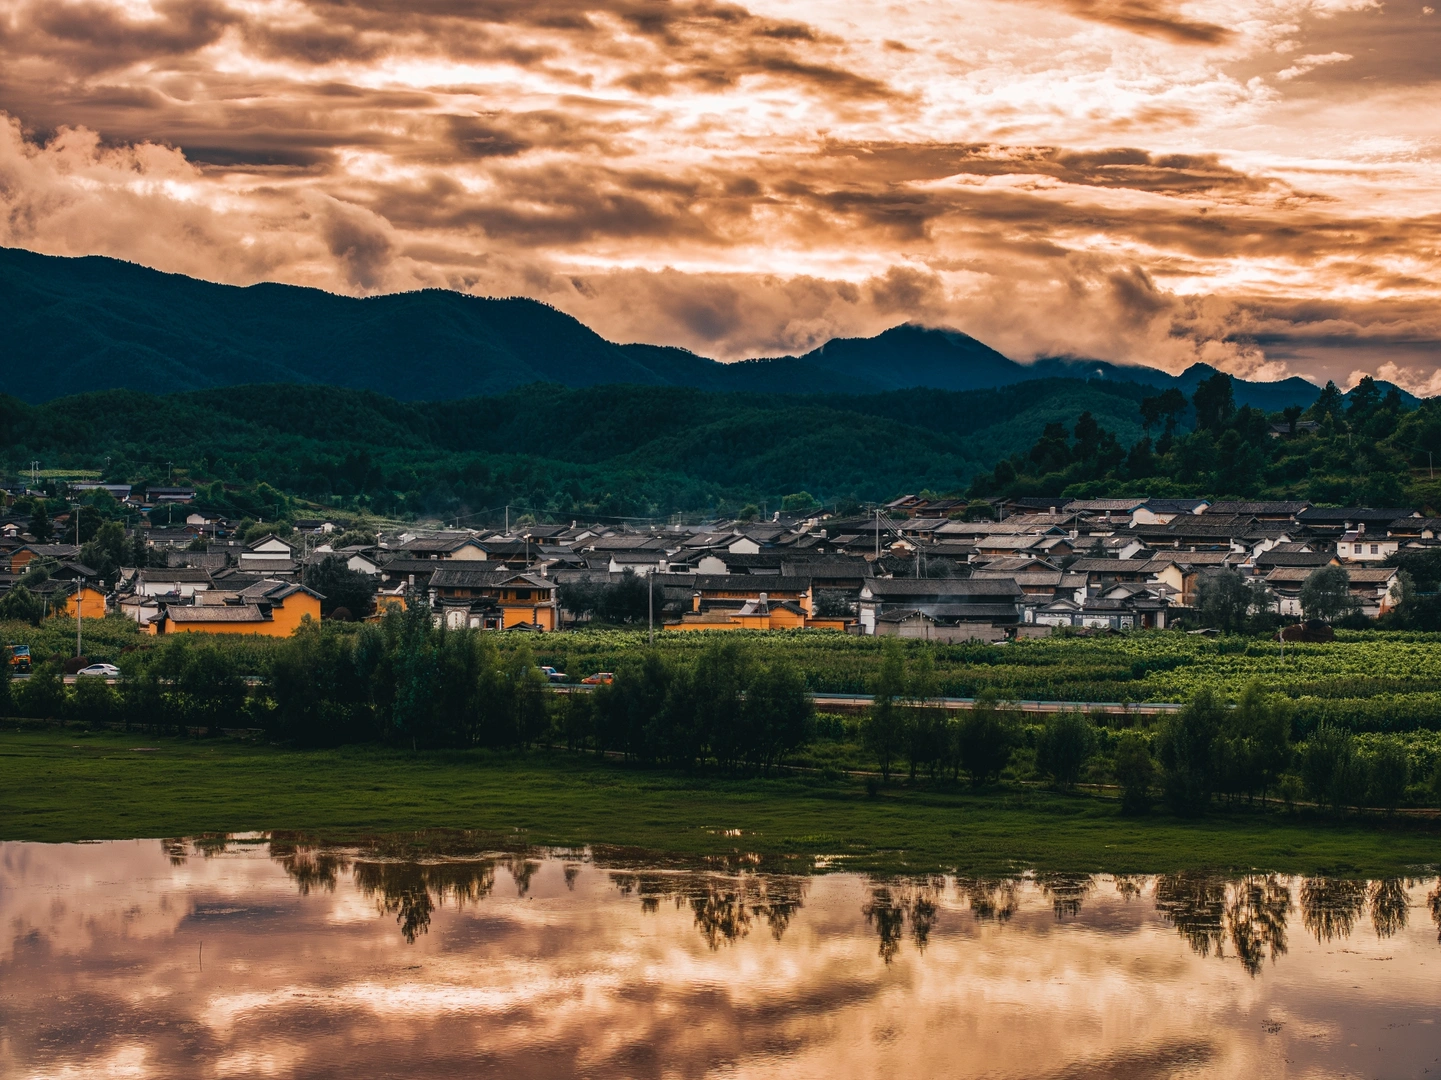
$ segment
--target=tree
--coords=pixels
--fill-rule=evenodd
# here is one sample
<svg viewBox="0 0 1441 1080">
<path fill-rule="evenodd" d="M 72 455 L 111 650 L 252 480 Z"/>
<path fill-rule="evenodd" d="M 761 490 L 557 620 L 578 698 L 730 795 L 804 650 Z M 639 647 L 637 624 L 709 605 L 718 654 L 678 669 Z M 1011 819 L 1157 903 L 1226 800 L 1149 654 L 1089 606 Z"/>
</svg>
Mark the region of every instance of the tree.
<svg viewBox="0 0 1441 1080">
<path fill-rule="evenodd" d="M 1252 680 L 1245 688 L 1229 719 L 1228 729 L 1234 733 L 1243 733 L 1248 743 L 1248 783 L 1253 782 L 1259 787 L 1263 800 L 1289 766 L 1293 755 L 1291 744 L 1291 710 L 1287 700 L 1268 697 L 1258 681 Z"/>
<path fill-rule="evenodd" d="M 1051 776 L 1055 784 L 1064 788 L 1073 787 L 1078 781 L 1095 748 L 1095 730 L 1083 713 L 1067 711 L 1048 716 L 1037 745 L 1036 764 L 1041 771 Z"/>
<path fill-rule="evenodd" d="M 1234 396 L 1231 376 L 1223 372 L 1218 372 L 1199 383 L 1192 399 L 1199 430 L 1218 432 L 1222 430 L 1235 411 Z"/>
<path fill-rule="evenodd" d="M 809 733 L 814 707 L 806 691 L 805 677 L 801 671 L 786 659 L 779 658 L 754 676 L 747 688 L 744 709 L 745 727 L 753 741 L 753 748 L 748 756 L 765 771 L 778 764 L 784 756 L 793 752 L 803 745 Z"/>
<path fill-rule="evenodd" d="M 1365 764 L 1358 755 L 1354 738 L 1350 732 L 1326 721 L 1314 731 L 1301 750 L 1299 771 L 1306 794 L 1315 802 L 1338 810 L 1348 805 L 1356 805 L 1364 800 L 1366 783 Z"/>
<path fill-rule="evenodd" d="M 29 678 L 20 687 L 16 695 L 18 712 L 24 716 L 40 719 L 54 719 L 62 716 L 67 696 L 59 669 L 52 664 L 46 663 L 38 666 Z"/>
<path fill-rule="evenodd" d="M 1302 586 L 1299 599 L 1303 612 L 1308 619 L 1318 619 L 1329 622 L 1358 610 L 1359 606 L 1350 589 L 1350 575 L 1344 567 L 1336 566 L 1319 567 L 1307 576 Z"/>
<path fill-rule="evenodd" d="M 369 614 L 376 588 L 375 579 L 370 575 L 349 569 L 345 558 L 337 554 L 328 554 L 322 559 L 307 566 L 303 578 L 305 585 L 323 596 L 321 603 L 322 615 L 328 617 L 338 608 L 344 608 L 359 618 Z"/>
<path fill-rule="evenodd" d="M 1410 762 L 1405 749 L 1393 739 L 1388 738 L 1377 746 L 1369 756 L 1367 763 L 1368 785 L 1367 800 L 1371 805 L 1393 811 L 1403 798 L 1410 780 Z"/>
<path fill-rule="evenodd" d="M 865 745 L 874 755 L 881 769 L 883 781 L 888 783 L 893 761 L 904 745 L 905 717 L 898 703 L 905 691 L 904 661 L 900 643 L 893 638 L 888 638 L 883 645 L 881 663 L 873 689 L 873 701 L 863 729 Z"/>
<path fill-rule="evenodd" d="M 1010 718 L 999 710 L 994 693 L 988 692 L 978 697 L 971 710 L 961 720 L 958 733 L 960 763 L 970 775 L 973 786 L 979 787 L 998 779 L 1009 762 L 1014 744 L 1014 726 Z"/>
<path fill-rule="evenodd" d="M 0 619 L 27 622 L 34 626 L 38 627 L 44 615 L 44 604 L 23 584 L 16 584 L 0 597 Z"/>
<path fill-rule="evenodd" d="M 1156 756 L 1162 768 L 1162 786 L 1168 804 L 1179 815 L 1202 814 L 1208 806 L 1215 786 L 1217 769 L 1216 746 L 1224 718 L 1224 708 L 1209 689 L 1203 689 L 1178 713 L 1169 718 L 1156 737 Z"/>
<path fill-rule="evenodd" d="M 41 499 L 36 499 L 28 530 L 37 543 L 49 543 L 54 538 L 54 533 L 46 503 Z"/>
<path fill-rule="evenodd" d="M 908 681 L 908 697 L 912 703 L 906 715 L 906 755 L 910 778 L 915 779 L 918 766 L 929 766 L 932 776 L 943 751 L 942 740 L 944 736 L 945 715 L 942 710 L 932 707 L 932 702 L 939 694 L 934 662 L 931 652 L 927 648 L 912 666 Z"/>
<path fill-rule="evenodd" d="M 1239 573 L 1233 570 L 1222 570 L 1203 574 L 1198 583 L 1196 605 L 1197 614 L 1203 622 L 1227 632 L 1238 632 L 1244 629 L 1255 598 L 1251 587 Z"/>
<path fill-rule="evenodd" d="M 1118 742 L 1115 757 L 1114 772 L 1116 780 L 1121 789 L 1121 812 L 1128 814 L 1141 814 L 1149 810 L 1155 767 L 1147 743 L 1137 732 L 1126 732 Z"/>
<path fill-rule="evenodd" d="M 1309 411 L 1314 418 L 1330 417 L 1334 420 L 1340 416 L 1344 409 L 1344 396 L 1333 381 L 1328 381 Z"/>
<path fill-rule="evenodd" d="M 817 508 L 822 504 L 806 490 L 783 497 L 781 508 L 783 514 L 804 514 Z"/>
<path fill-rule="evenodd" d="M 1288 425 L 1288 434 L 1290 438 L 1295 438 L 1298 433 L 1298 423 L 1304 412 L 1304 408 L 1299 405 L 1289 405 L 1283 411 L 1283 416 Z"/>
<path fill-rule="evenodd" d="M 1186 410 L 1188 403 L 1184 395 L 1178 388 L 1172 387 L 1158 395 L 1145 398 L 1141 401 L 1140 410 L 1144 429 L 1148 432 L 1155 427 L 1164 425 L 1164 431 L 1167 436 L 1173 434 L 1179 418 Z"/>
</svg>

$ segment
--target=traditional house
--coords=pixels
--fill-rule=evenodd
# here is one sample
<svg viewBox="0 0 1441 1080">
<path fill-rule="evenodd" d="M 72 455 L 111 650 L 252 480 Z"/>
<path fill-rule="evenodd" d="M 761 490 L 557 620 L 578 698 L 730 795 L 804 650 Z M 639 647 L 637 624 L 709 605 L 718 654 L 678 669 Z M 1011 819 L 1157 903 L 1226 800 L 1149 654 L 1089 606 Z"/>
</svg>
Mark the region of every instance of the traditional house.
<svg viewBox="0 0 1441 1080">
<path fill-rule="evenodd" d="M 884 578 L 868 580 L 861 588 L 859 603 L 861 633 L 901 635 L 903 626 L 915 627 L 918 635 L 921 624 L 893 619 L 882 621 L 881 616 L 913 611 L 926 615 L 934 628 L 925 632 L 939 640 L 999 639 L 1020 621 L 1019 606 L 1023 592 L 1013 579 L 940 579 Z"/>
<path fill-rule="evenodd" d="M 554 632 L 559 626 L 558 585 L 554 580 L 537 575 L 506 570 L 490 570 L 442 566 L 431 575 L 429 585 L 432 603 L 437 619 L 451 629 L 469 628 L 501 630 L 520 628 Z"/>
<path fill-rule="evenodd" d="M 307 619 L 319 622 L 321 595 L 296 582 L 263 581 L 240 592 L 234 603 L 187 606 L 171 604 L 147 623 L 151 634 L 198 633 L 254 634 L 275 637 L 288 637 Z"/>
<path fill-rule="evenodd" d="M 1357 528 L 1344 533 L 1337 542 L 1336 554 L 1342 563 L 1366 562 L 1379 563 L 1398 552 L 1402 539 L 1379 533 L 1367 533 L 1365 523 L 1360 523 Z"/>
</svg>

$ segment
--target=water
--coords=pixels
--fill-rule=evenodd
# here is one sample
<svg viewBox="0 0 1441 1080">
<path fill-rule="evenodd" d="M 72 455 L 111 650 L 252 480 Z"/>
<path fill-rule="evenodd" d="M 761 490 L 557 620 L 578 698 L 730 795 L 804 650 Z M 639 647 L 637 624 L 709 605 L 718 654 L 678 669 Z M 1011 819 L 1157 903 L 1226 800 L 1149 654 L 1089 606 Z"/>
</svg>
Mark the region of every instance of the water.
<svg viewBox="0 0 1441 1080">
<path fill-rule="evenodd" d="M 4 1077 L 931 1077 L 1441 1077 L 1441 951 L 1436 880 L 1360 882 L 1282 878 L 1055 876 L 986 881 L 887 882 L 841 873 L 806 878 L 638 867 L 552 853 L 406 861 L 375 851 L 314 851 L 257 838 L 216 842 L 137 841 L 79 845 L 0 844 L 0 1074 Z"/>
</svg>

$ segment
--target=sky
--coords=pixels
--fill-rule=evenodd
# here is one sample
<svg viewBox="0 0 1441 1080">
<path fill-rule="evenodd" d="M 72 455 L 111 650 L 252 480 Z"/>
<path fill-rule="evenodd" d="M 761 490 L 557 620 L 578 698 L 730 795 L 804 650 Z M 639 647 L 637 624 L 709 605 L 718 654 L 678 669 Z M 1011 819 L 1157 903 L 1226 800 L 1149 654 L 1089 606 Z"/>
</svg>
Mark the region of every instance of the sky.
<svg viewBox="0 0 1441 1080">
<path fill-rule="evenodd" d="M 0 244 L 60 255 L 101 254 L 224 283 L 282 281 L 359 295 L 432 287 L 545 300 L 615 340 L 679 345 L 724 360 L 805 352 L 835 336 L 867 336 L 904 321 L 962 329 L 1019 360 L 1063 354 L 1179 370 L 1200 360 L 1248 378 L 1389 379 L 1423 395 L 1441 392 L 1441 15 L 1414 0 L 917 0 L 901 4 L 772 0 L 0 0 Z"/>
</svg>

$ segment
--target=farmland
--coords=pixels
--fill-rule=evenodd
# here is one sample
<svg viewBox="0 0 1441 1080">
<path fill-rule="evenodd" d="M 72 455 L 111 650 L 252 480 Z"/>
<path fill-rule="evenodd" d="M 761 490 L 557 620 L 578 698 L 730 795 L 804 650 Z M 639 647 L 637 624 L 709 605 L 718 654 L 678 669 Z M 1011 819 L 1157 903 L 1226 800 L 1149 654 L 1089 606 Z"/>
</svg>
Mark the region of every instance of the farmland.
<svg viewBox="0 0 1441 1080">
<path fill-rule="evenodd" d="M 1005 645 L 903 643 L 910 662 L 928 652 L 935 667 L 935 692 L 944 697 L 973 697 L 991 691 L 1002 700 L 1122 702 L 1186 702 L 1204 688 L 1233 701 L 1251 680 L 1295 703 L 1298 734 L 1329 720 L 1359 731 L 1441 730 L 1441 634 L 1372 630 L 1340 632 L 1331 644 L 1286 644 L 1284 659 L 1276 640 L 1240 636 L 1209 637 L 1169 631 L 1090 637 L 1061 636 L 1016 641 Z M 745 633 L 736 638 L 764 660 L 787 659 L 803 673 L 813 693 L 869 693 L 875 685 L 883 641 L 815 631 Z M 597 630 L 539 636 L 501 634 L 495 642 L 502 656 L 529 649 L 537 663 L 551 665 L 577 679 L 597 671 L 614 670 L 648 646 L 645 631 Z M 52 618 L 37 629 L 21 623 L 0 623 L 6 642 L 30 644 L 37 658 L 74 653 L 74 623 Z M 86 652 L 94 660 L 116 660 L 129 648 L 150 645 L 127 620 L 112 618 L 85 622 Z M 263 676 L 276 641 L 246 635 L 214 639 L 243 674 Z M 688 662 L 699 656 L 711 639 L 705 634 L 657 633 L 654 647 L 668 658 Z M 355 624 L 330 624 L 336 634 L 355 633 Z"/>
</svg>

